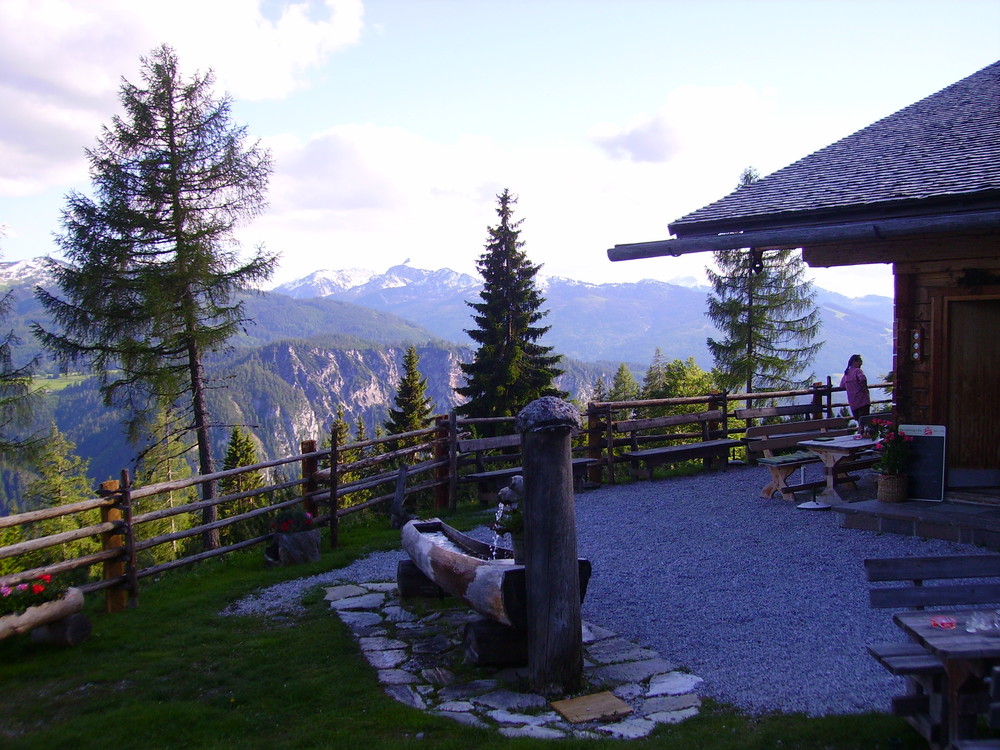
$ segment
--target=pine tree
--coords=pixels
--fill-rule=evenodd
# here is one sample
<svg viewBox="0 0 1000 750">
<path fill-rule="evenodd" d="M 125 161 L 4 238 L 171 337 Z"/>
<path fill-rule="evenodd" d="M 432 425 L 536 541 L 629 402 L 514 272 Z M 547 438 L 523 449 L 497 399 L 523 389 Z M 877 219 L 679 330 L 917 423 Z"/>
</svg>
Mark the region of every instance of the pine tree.
<svg viewBox="0 0 1000 750">
<path fill-rule="evenodd" d="M 91 499 L 94 495 L 87 474 L 89 462 L 76 455 L 76 445 L 60 432 L 53 422 L 47 437 L 39 444 L 37 468 L 38 478 L 28 484 L 25 493 L 25 500 L 28 506 L 34 508 L 51 508 Z M 97 543 L 92 537 L 88 537 L 41 550 L 30 555 L 27 560 L 31 566 L 40 566 L 98 551 Z M 32 525 L 30 534 L 35 538 L 78 529 L 98 523 L 100 519 L 98 511 L 94 510 L 41 521 Z"/>
<path fill-rule="evenodd" d="M 252 436 L 241 429 L 238 425 L 234 425 L 231 430 L 227 450 L 224 458 L 223 469 L 228 470 L 254 465 L 260 462 L 257 447 Z M 224 494 L 235 494 L 254 490 L 264 486 L 263 478 L 259 471 L 249 471 L 223 479 L 220 484 Z"/>
<path fill-rule="evenodd" d="M 253 465 L 260 462 L 256 445 L 251 435 L 243 431 L 238 425 L 233 425 L 222 469 L 227 470 Z M 232 544 L 264 534 L 267 528 L 268 521 L 261 516 L 225 527 L 220 535 L 223 544 Z M 259 471 L 250 471 L 222 479 L 220 483 L 221 492 L 226 495 L 248 492 L 263 487 L 264 480 Z M 266 499 L 260 495 L 230 501 L 220 508 L 220 518 L 227 518 L 251 511 L 267 504 Z"/>
<path fill-rule="evenodd" d="M 246 263 L 240 260 L 233 230 L 262 211 L 271 167 L 269 152 L 246 142 L 246 130 L 230 123 L 231 99 L 213 97 L 214 76 L 211 72 L 182 79 L 174 51 L 164 44 L 142 61 L 143 87 L 124 81 L 119 92 L 125 115 L 115 116 L 88 154 L 96 200 L 75 192 L 68 196 L 59 244 L 69 262 L 65 265 L 52 261 L 49 266 L 61 289 L 62 299 L 39 288 L 36 295 L 62 332 L 35 327 L 38 339 L 64 362 L 84 359 L 99 374 L 106 403 L 126 406 L 132 435 L 137 436 L 157 410 L 187 403 L 185 417 L 198 445 L 200 473 L 213 472 L 203 359 L 206 353 L 221 349 L 246 319 L 236 294 L 269 277 L 277 258 L 260 250 Z M 205 532 L 205 547 L 218 546 L 218 532 Z M 203 498 L 215 497 L 213 482 L 203 484 Z M 218 517 L 213 505 L 203 512 L 206 524 Z"/>
<path fill-rule="evenodd" d="M 184 441 L 185 433 L 171 428 L 177 421 L 165 409 L 155 415 L 147 447 L 141 454 L 136 470 L 136 486 L 144 486 L 188 478 L 192 475 L 192 469 L 186 457 L 193 447 Z M 137 528 L 138 539 L 146 539 L 166 534 L 171 534 L 191 528 L 193 524 L 191 514 L 183 513 L 144 523 Z M 142 512 L 161 510 L 182 506 L 197 501 L 195 488 L 186 488 L 158 494 L 142 500 Z M 150 548 L 141 553 L 144 564 L 156 564 L 179 558 L 190 540 L 173 540 L 169 546 L 165 544 Z"/>
<path fill-rule="evenodd" d="M 394 401 L 395 408 L 390 409 L 384 428 L 388 436 L 425 428 L 430 424 L 433 410 L 430 399 L 427 395 L 427 383 L 418 370 L 419 360 L 416 346 L 410 345 L 404 357 L 404 371 L 398 386 Z"/>
<path fill-rule="evenodd" d="M 654 352 L 653 359 L 644 376 L 641 392 L 642 399 L 652 399 L 665 398 L 665 365 L 662 353 L 660 348 L 656 348 Z"/>
<path fill-rule="evenodd" d="M 805 377 L 800 375 L 809 365 L 823 344 L 814 342 L 819 332 L 820 320 L 812 284 L 805 277 L 805 266 L 798 251 L 740 249 L 716 251 L 714 255 L 718 272 L 706 268 L 713 290 L 708 299 L 708 316 L 722 335 L 720 339 L 708 338 L 708 347 L 713 357 L 720 386 L 728 390 L 744 389 L 748 391 L 803 387 L 813 380 L 811 374 Z M 741 175 L 739 188 L 744 188 L 759 179 L 756 169 L 748 168 Z"/>
<path fill-rule="evenodd" d="M 566 398 L 567 394 L 553 387 L 553 381 L 562 371 L 556 368 L 561 357 L 551 355 L 552 348 L 537 343 L 549 328 L 537 325 L 547 313 L 541 310 L 544 301 L 535 285 L 535 277 L 541 266 L 531 264 L 522 248 L 524 243 L 519 239 L 521 220 L 513 221 L 513 207 L 517 199 L 506 189 L 498 197 L 499 225 L 488 228 L 489 240 L 476 265 L 484 280 L 480 303 L 468 302 L 474 311 L 475 329 L 465 331 L 479 345 L 472 362 L 461 365 L 467 384 L 455 390 L 468 401 L 456 410 L 469 417 L 499 417 L 516 415 L 526 404 L 542 396 Z"/>
<path fill-rule="evenodd" d="M 639 385 L 631 371 L 625 363 L 621 363 L 616 371 L 609 396 L 609 400 L 614 401 L 631 401 L 638 400 L 640 396 L 640 390 Z"/>
</svg>

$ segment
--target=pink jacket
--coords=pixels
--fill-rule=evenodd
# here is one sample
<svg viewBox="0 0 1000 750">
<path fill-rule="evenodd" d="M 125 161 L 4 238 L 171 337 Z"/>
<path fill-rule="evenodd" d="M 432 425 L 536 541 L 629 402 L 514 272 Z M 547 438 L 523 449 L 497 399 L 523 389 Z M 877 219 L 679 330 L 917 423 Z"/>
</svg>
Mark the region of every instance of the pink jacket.
<svg viewBox="0 0 1000 750">
<path fill-rule="evenodd" d="M 840 387 L 845 388 L 849 404 L 851 409 L 856 409 L 870 404 L 870 397 L 867 383 L 867 379 L 863 371 L 860 367 L 850 367 L 840 381 Z"/>
</svg>

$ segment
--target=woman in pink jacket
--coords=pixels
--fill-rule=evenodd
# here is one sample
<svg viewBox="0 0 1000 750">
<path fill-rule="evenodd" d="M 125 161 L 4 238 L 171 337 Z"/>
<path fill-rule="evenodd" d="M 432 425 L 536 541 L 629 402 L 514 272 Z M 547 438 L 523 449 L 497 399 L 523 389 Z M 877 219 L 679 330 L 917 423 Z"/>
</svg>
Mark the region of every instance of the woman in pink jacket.
<svg viewBox="0 0 1000 750">
<path fill-rule="evenodd" d="M 858 419 L 870 413 L 870 396 L 866 376 L 861 368 L 862 358 L 859 354 L 855 354 L 850 357 L 848 365 L 840 382 L 840 386 L 846 390 L 849 405 L 854 418 Z"/>
</svg>

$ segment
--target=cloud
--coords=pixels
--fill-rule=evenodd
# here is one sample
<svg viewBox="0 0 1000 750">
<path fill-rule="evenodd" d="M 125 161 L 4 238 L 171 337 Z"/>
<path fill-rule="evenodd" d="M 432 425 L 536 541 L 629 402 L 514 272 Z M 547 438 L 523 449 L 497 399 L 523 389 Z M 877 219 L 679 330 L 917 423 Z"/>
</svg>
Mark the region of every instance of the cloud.
<svg viewBox="0 0 1000 750">
<path fill-rule="evenodd" d="M 637 162 L 666 162 L 677 152 L 678 148 L 676 136 L 671 127 L 662 115 L 656 115 L 642 120 L 616 132 L 603 134 L 595 133 L 592 137 L 593 142 L 614 159 L 626 159 Z"/>
<path fill-rule="evenodd" d="M 364 23 L 361 0 L 300 0 L 281 4 L 276 13 L 266 13 L 271 4 L 252 0 L 175 0 L 170 3 L 109 0 L 98 2 L 72 2 L 68 0 L 5 0 L 0 3 L 0 137 L 0 196 L 21 196 L 39 193 L 53 185 L 78 184 L 87 177 L 83 149 L 93 143 L 101 127 L 119 107 L 117 92 L 122 78 L 138 82 L 140 58 L 165 41 L 177 50 L 184 73 L 214 68 L 218 80 L 217 91 L 248 99 L 280 98 L 309 84 L 309 76 L 334 53 L 358 41 Z"/>
</svg>

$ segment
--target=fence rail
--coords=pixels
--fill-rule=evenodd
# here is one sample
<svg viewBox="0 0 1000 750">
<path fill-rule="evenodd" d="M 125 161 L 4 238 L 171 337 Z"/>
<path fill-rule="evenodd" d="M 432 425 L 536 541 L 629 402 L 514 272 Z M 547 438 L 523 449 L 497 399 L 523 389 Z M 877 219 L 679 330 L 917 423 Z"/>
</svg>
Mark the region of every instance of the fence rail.
<svg viewBox="0 0 1000 750">
<path fill-rule="evenodd" d="M 77 586 L 86 593 L 105 591 L 105 610 L 114 612 L 138 603 L 140 579 L 242 549 L 271 542 L 274 536 L 262 522 L 282 509 L 301 506 L 313 515 L 318 526 L 328 529 L 329 545 L 338 544 L 340 518 L 391 503 L 398 509 L 417 492 L 432 496 L 435 509 L 455 508 L 464 475 L 482 468 L 483 458 L 459 453 L 458 442 L 487 430 L 492 435 L 513 424 L 513 418 L 460 419 L 454 414 L 435 417 L 434 427 L 342 445 L 331 439 L 331 448 L 318 449 L 315 439 L 302 442 L 299 454 L 205 475 L 134 487 L 128 471 L 123 471 L 120 480 L 103 483 L 93 499 L 1 517 L 0 530 L 10 542 L 0 548 L 0 560 L 17 570 L 0 577 L 0 585 L 11 586 L 47 575 L 71 575 L 88 578 Z M 589 403 L 583 413 L 586 423 L 572 450 L 593 459 L 588 476 L 592 482 L 614 481 L 615 453 L 632 443 L 618 431 L 639 413 L 663 414 L 718 409 L 725 416 L 718 428 L 725 437 L 739 435 L 762 418 L 760 409 L 753 410 L 757 416 L 741 419 L 734 417 L 737 406 L 788 400 L 802 413 L 828 417 L 847 405 L 833 400 L 842 390 L 828 380 L 806 389 L 763 393 L 717 393 L 669 399 Z M 233 479 L 248 475 L 270 477 L 262 487 L 157 508 L 154 502 L 211 481 Z M 208 550 L 189 543 L 209 530 L 252 529 L 245 536 Z M 664 431 L 641 439 L 650 442 L 697 440 L 702 433 L 670 429 L 670 419 L 663 419 Z M 177 528 L 176 521 L 213 506 L 230 512 L 216 521 Z M 53 549 L 86 539 L 101 548 L 53 559 Z M 70 518 L 76 527 L 54 533 L 33 533 L 35 524 Z M 491 461 L 519 465 L 519 448 L 509 448 L 487 458 Z M 284 478 L 274 471 L 290 465 L 299 466 L 296 478 Z M 157 529 L 156 524 L 170 521 L 171 530 Z M 872 402 L 877 406 L 892 403 L 886 399 Z"/>
</svg>

